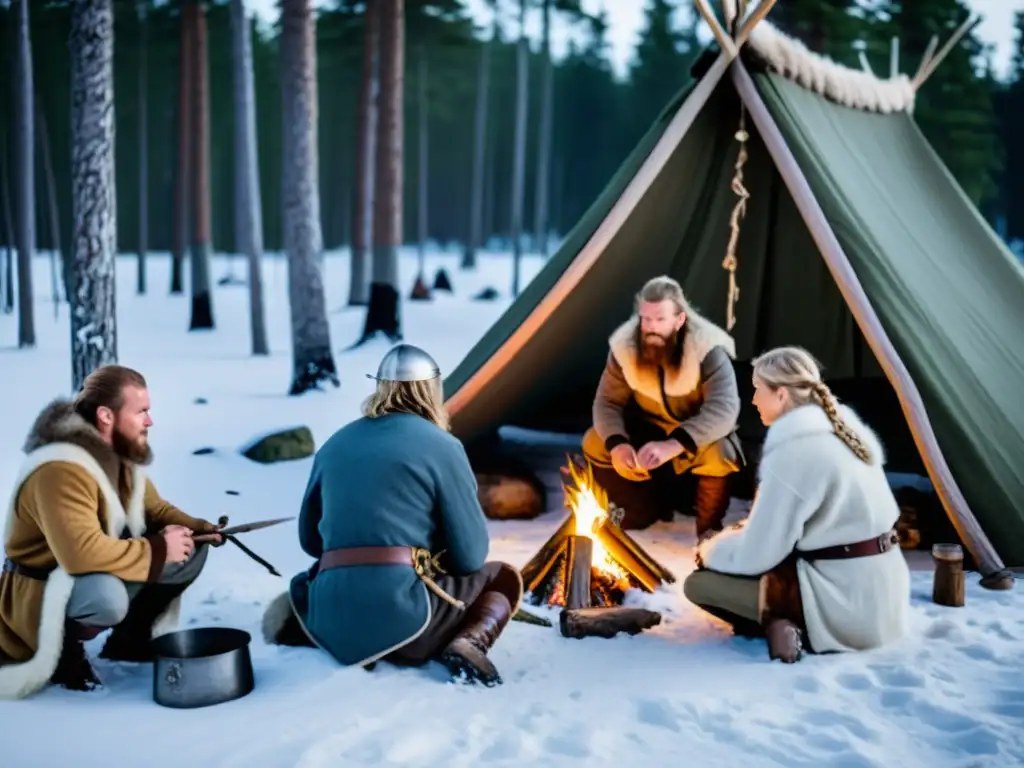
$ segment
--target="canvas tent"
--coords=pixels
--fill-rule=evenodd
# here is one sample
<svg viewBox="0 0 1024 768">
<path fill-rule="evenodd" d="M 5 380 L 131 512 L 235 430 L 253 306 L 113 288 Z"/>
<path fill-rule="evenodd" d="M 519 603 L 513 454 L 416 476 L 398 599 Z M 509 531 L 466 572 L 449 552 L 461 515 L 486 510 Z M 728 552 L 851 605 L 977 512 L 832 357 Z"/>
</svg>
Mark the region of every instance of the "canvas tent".
<svg viewBox="0 0 1024 768">
<path fill-rule="evenodd" d="M 726 325 L 729 272 L 722 268 L 739 191 L 748 193 L 736 250 L 739 297 L 734 306 L 737 371 L 749 379 L 749 359 L 771 346 L 799 343 L 823 362 L 830 379 L 876 379 L 892 385 L 929 479 L 991 588 L 1008 588 L 1012 582 L 1003 566 L 1024 566 L 1024 280 L 1024 268 L 983 220 L 922 135 L 912 116 L 915 88 L 938 61 L 924 62 L 917 81 L 900 74 L 884 79 L 825 60 L 756 17 L 770 2 L 737 24 L 735 0 L 725 0 L 723 29 L 714 15 L 705 13 L 719 40 L 694 67 L 692 79 L 670 103 L 548 263 L 444 382 L 455 435 L 470 443 L 505 425 L 581 432 L 588 424 L 593 394 L 607 354 L 607 337 L 633 310 L 634 293 L 651 276 L 667 273 L 679 279 L 695 307 L 716 322 Z M 741 116 L 748 135 L 740 183 L 734 187 Z"/>
</svg>

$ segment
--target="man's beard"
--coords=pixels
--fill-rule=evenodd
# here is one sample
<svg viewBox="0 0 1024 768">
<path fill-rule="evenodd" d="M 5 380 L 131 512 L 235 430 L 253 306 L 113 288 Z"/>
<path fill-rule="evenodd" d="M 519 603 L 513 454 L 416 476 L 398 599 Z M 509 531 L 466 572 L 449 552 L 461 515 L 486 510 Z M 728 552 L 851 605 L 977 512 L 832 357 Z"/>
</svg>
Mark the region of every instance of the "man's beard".
<svg viewBox="0 0 1024 768">
<path fill-rule="evenodd" d="M 115 453 L 123 459 L 133 464 L 147 465 L 151 462 L 153 457 L 152 450 L 145 435 L 136 440 L 129 439 L 122 433 L 115 429 L 112 435 L 112 443 Z"/>
<path fill-rule="evenodd" d="M 648 365 L 661 365 L 673 361 L 678 344 L 679 332 L 675 331 L 667 337 L 652 333 L 639 336 L 639 347 L 641 361 Z M 661 343 L 651 343 L 647 340 L 651 337 L 661 339 Z"/>
</svg>

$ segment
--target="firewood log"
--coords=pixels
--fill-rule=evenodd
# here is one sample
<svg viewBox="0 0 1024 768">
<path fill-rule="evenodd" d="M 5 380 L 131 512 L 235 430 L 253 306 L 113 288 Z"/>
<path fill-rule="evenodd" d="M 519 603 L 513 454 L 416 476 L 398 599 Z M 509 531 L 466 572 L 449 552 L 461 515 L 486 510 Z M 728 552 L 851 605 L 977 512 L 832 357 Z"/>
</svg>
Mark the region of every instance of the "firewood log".
<svg viewBox="0 0 1024 768">
<path fill-rule="evenodd" d="M 643 564 L 645 568 L 659 580 L 668 583 L 674 583 L 676 579 L 674 575 L 652 557 L 631 537 L 619 526 L 607 520 L 604 524 L 609 535 L 617 540 L 635 559 Z"/>
<path fill-rule="evenodd" d="M 570 609 L 588 608 L 591 604 L 591 589 L 593 541 L 590 537 L 574 535 L 566 539 L 566 555 L 565 606 Z"/>
<path fill-rule="evenodd" d="M 580 638 L 592 636 L 610 638 L 622 632 L 635 635 L 647 629 L 660 624 L 662 617 L 660 613 L 646 609 L 616 606 L 610 607 L 575 609 L 563 609 L 560 614 L 560 630 L 563 637 Z"/>
<path fill-rule="evenodd" d="M 575 532 L 575 518 L 570 514 L 555 532 L 520 571 L 525 591 L 533 591 L 548 572 L 559 553 L 567 537 Z"/>
<path fill-rule="evenodd" d="M 621 567 L 638 580 L 646 591 L 653 592 L 659 587 L 662 581 L 658 574 L 651 570 L 644 561 L 636 556 L 626 542 L 627 537 L 619 536 L 620 529 L 607 519 L 596 524 L 594 534 L 612 557 Z"/>
</svg>

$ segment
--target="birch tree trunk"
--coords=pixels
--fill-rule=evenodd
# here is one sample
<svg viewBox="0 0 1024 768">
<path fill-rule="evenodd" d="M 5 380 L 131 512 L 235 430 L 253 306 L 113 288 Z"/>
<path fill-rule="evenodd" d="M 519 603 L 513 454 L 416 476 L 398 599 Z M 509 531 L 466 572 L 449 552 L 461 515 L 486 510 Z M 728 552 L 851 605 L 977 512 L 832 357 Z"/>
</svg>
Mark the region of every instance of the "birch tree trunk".
<svg viewBox="0 0 1024 768">
<path fill-rule="evenodd" d="M 375 152 L 378 114 L 380 39 L 380 7 L 378 3 L 368 3 L 364 15 L 364 42 L 361 86 L 357 111 L 358 131 L 356 146 L 356 194 L 353 212 L 349 306 L 364 306 L 369 303 L 370 283 L 370 252 L 373 228 L 373 206 L 375 187 Z"/>
<path fill-rule="evenodd" d="M 146 2 L 139 0 L 137 7 L 139 30 L 138 48 L 140 57 L 137 75 L 138 130 L 139 213 L 138 228 L 137 279 L 136 290 L 139 295 L 145 294 L 147 287 L 146 259 L 148 248 L 148 93 L 148 63 L 147 58 L 148 38 L 148 27 L 146 15 Z"/>
<path fill-rule="evenodd" d="M 543 0 L 542 59 L 543 76 L 540 121 L 538 131 L 538 149 L 536 175 L 534 234 L 535 247 L 545 259 L 549 254 L 548 242 L 548 204 L 550 184 L 551 151 L 553 124 L 553 91 L 554 69 L 551 53 L 551 24 L 552 0 Z"/>
<path fill-rule="evenodd" d="M 177 128 L 177 151 L 175 177 L 174 221 L 170 289 L 171 294 L 183 294 L 183 266 L 186 255 L 189 233 L 192 138 L 192 102 L 191 95 L 193 88 L 192 46 L 193 22 L 186 4 L 182 2 L 181 10 L 179 53 Z"/>
<path fill-rule="evenodd" d="M 190 261 L 191 314 L 189 330 L 203 330 L 215 328 L 210 277 L 211 227 L 209 89 L 207 22 L 205 10 L 200 0 L 189 0 L 186 8 L 191 11 L 194 34 L 192 41 L 193 47 L 192 162 L 191 172 L 193 213 Z"/>
<path fill-rule="evenodd" d="M 517 52 L 516 102 L 514 141 L 511 229 L 513 257 L 512 297 L 518 297 L 520 290 L 520 277 L 521 267 L 526 147 L 528 78 L 528 42 L 525 31 L 527 0 L 520 0 L 520 35 Z"/>
<path fill-rule="evenodd" d="M 231 0 L 234 88 L 236 191 L 236 248 L 247 257 L 250 306 L 251 351 L 253 355 L 269 355 L 264 311 L 262 277 L 263 244 L 261 202 L 257 156 L 254 80 L 251 39 L 251 27 L 245 11 L 244 0 Z"/>
<path fill-rule="evenodd" d="M 19 0 L 15 112 L 18 116 L 16 132 L 15 153 L 18 163 L 16 200 L 19 211 L 15 223 L 18 252 L 18 342 L 20 348 L 35 347 L 32 270 L 33 258 L 36 245 L 35 179 L 34 170 L 34 91 L 28 5 L 28 0 Z"/>
<path fill-rule="evenodd" d="M 491 37 L 481 48 L 477 76 L 477 91 L 476 98 L 470 205 L 470 228 L 468 240 L 460 266 L 463 269 L 476 269 L 476 252 L 483 244 L 484 214 L 484 187 L 488 114 L 489 81 L 492 49 L 498 34 L 497 15 L 495 10 L 495 19 L 493 23 Z"/>
<path fill-rule="evenodd" d="M 402 338 L 399 316 L 398 271 L 398 256 L 402 238 L 404 112 L 403 107 L 404 79 L 404 0 L 380 0 L 380 82 L 375 175 L 373 266 L 370 298 L 361 343 L 379 333 L 383 333 L 392 343 Z"/>
<path fill-rule="evenodd" d="M 317 93 L 315 31 L 310 0 L 281 0 L 280 38 L 283 145 L 282 184 L 284 243 L 288 258 L 293 357 L 293 377 L 289 394 L 296 395 L 319 387 L 320 382 L 328 381 L 338 387 L 339 382 L 332 352 L 321 268 L 322 239 L 317 146 Z"/>
<path fill-rule="evenodd" d="M 77 392 L 88 375 L 96 368 L 117 361 L 116 308 L 115 304 L 116 230 L 115 141 L 113 65 L 113 0 L 78 0 L 72 4 L 70 37 L 71 71 L 72 167 L 74 297 L 71 303 L 71 335 L 72 391 Z"/>
</svg>

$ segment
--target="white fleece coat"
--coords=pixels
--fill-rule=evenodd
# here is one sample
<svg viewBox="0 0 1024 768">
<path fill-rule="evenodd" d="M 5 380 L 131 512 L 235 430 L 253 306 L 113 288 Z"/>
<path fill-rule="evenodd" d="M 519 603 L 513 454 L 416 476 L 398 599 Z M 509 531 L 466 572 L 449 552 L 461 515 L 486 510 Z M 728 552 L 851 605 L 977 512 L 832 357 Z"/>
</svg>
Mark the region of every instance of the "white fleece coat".
<svg viewBox="0 0 1024 768">
<path fill-rule="evenodd" d="M 895 526 L 900 512 L 883 470 L 884 454 L 879 439 L 848 406 L 839 405 L 840 416 L 869 448 L 873 461 L 866 465 L 835 435 L 825 412 L 816 404 L 801 406 L 779 418 L 768 430 L 759 471 L 760 481 L 754 504 L 744 526 L 725 530 L 700 545 L 699 553 L 707 569 L 735 575 L 755 576 L 773 569 L 796 548 L 805 551 L 857 542 L 883 534 Z M 882 646 L 903 637 L 908 627 L 910 595 L 909 569 L 899 547 L 884 554 L 845 560 L 797 561 L 797 571 L 809 639 L 814 652 L 861 650 Z"/>
</svg>

